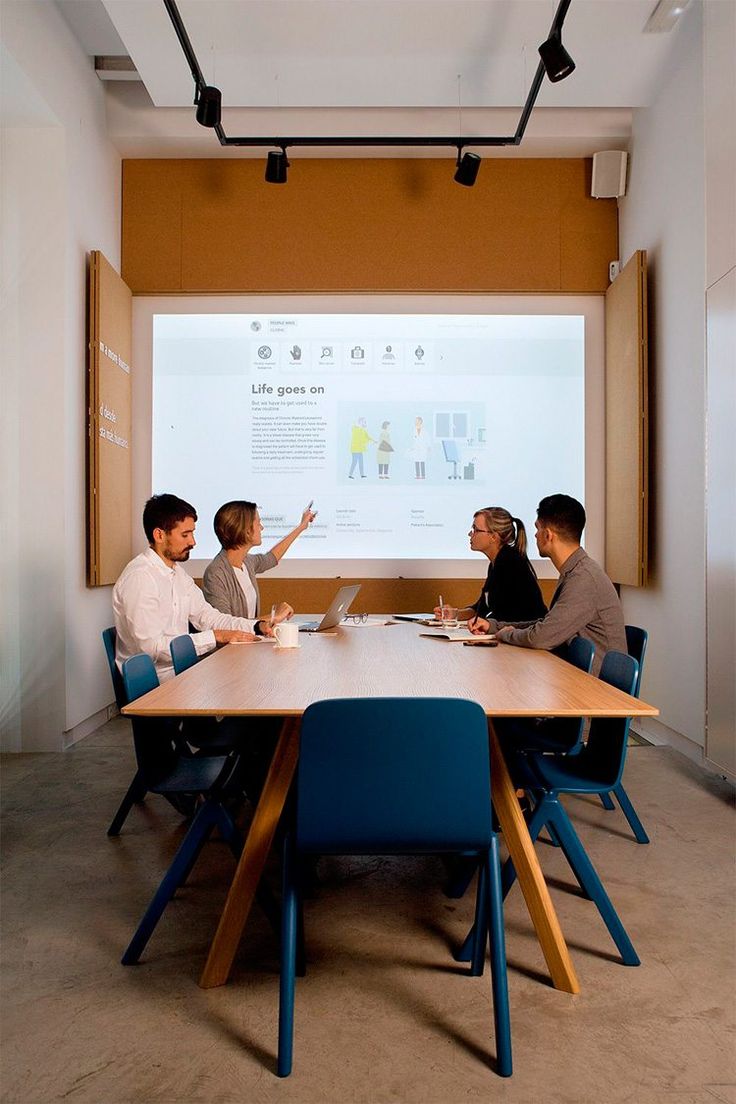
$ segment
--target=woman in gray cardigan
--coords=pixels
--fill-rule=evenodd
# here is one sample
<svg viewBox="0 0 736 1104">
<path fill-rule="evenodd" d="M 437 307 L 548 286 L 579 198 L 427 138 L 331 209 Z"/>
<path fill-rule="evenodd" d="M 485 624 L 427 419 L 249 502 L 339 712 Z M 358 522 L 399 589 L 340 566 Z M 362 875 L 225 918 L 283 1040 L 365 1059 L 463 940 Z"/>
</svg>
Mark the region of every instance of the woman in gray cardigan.
<svg viewBox="0 0 736 1104">
<path fill-rule="evenodd" d="M 311 505 L 304 510 L 299 524 L 266 554 L 249 554 L 251 549 L 261 544 L 263 526 L 255 503 L 239 500 L 226 503 L 220 507 L 214 518 L 214 530 L 223 548 L 205 570 L 203 580 L 203 592 L 208 603 L 221 612 L 236 616 L 256 618 L 260 612 L 260 597 L 256 576 L 275 567 L 296 538 L 310 525 L 317 514 L 311 510 Z M 276 611 L 278 621 L 290 616 L 294 611 L 285 603 L 280 603 Z"/>
</svg>

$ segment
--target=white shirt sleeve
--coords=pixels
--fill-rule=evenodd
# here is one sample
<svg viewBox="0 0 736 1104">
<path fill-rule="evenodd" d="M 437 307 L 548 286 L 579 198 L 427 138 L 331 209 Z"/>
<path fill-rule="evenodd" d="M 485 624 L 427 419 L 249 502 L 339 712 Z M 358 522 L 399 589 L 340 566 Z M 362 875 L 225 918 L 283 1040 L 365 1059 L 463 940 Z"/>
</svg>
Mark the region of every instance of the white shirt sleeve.
<svg viewBox="0 0 736 1104">
<path fill-rule="evenodd" d="M 202 592 L 191 577 L 185 576 L 188 582 L 187 595 L 189 605 L 188 614 L 189 621 L 198 629 L 211 631 L 192 634 L 195 644 L 197 648 L 199 637 L 207 637 L 211 642 L 211 647 L 215 644 L 213 630 L 218 629 L 235 629 L 253 633 L 256 619 L 235 617 L 218 611 L 207 602 Z"/>
</svg>

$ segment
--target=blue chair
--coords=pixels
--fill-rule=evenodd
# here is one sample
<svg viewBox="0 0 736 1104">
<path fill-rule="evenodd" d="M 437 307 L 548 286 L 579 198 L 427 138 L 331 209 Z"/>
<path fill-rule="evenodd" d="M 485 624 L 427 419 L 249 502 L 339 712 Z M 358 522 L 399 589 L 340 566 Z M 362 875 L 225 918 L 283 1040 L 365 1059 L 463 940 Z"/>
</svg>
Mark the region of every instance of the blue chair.
<svg viewBox="0 0 736 1104">
<path fill-rule="evenodd" d="M 554 751 L 576 754 L 583 745 L 585 717 L 577 718 L 543 718 L 537 723 L 532 720 L 497 719 L 494 723 L 502 747 L 525 752 L 529 750 Z M 579 636 L 557 653 L 562 658 L 589 674 L 591 672 L 596 646 L 587 638 Z M 461 856 L 452 860 L 450 864 L 451 874 L 444 891 L 446 896 L 454 899 L 463 898 L 475 872 Z M 550 833 L 551 842 L 557 844 L 553 829 Z"/>
<path fill-rule="evenodd" d="M 244 768 L 241 773 L 246 795 L 255 803 L 262 787 L 273 749 L 268 741 L 248 741 L 247 734 L 258 730 L 258 724 L 244 722 L 244 718 L 227 718 L 219 724 L 208 718 L 200 716 L 189 716 L 184 723 L 182 735 L 198 750 L 198 755 L 222 754 L 231 750 L 260 756 L 256 765 L 250 764 L 250 769 Z M 197 655 L 191 635 L 186 634 L 173 637 L 169 646 L 175 676 L 181 675 L 199 662 L 202 657 Z M 259 750 L 259 744 L 266 744 Z"/>
<path fill-rule="evenodd" d="M 190 826 L 122 958 L 122 965 L 131 965 L 138 961 L 167 905 L 179 887 L 184 884 L 212 830 L 217 827 L 237 859 L 242 851 L 242 840 L 226 806 L 228 799 L 240 795 L 238 755 L 194 757 L 183 754 L 177 742 L 175 719 L 131 717 L 138 770 L 148 791 L 166 796 L 199 795 L 200 804 Z M 159 685 L 153 661 L 147 654 L 139 654 L 124 661 L 122 676 L 128 700 L 132 702 Z M 279 914 L 266 887 L 261 885 L 256 895 L 273 926 L 278 930 Z"/>
<path fill-rule="evenodd" d="M 559 798 L 561 794 L 604 794 L 615 789 L 620 783 L 625 760 L 630 718 L 593 718 L 587 742 L 577 755 L 534 752 L 515 755 L 509 765 L 516 782 L 531 792 L 535 804 L 528 825 L 532 840 L 536 840 L 542 828 L 548 826 L 559 843 L 583 891 L 596 905 L 626 965 L 639 965 L 640 960 Z M 637 684 L 639 669 L 635 658 L 611 650 L 604 658 L 599 678 L 626 693 L 632 694 Z M 505 897 L 516 877 L 513 863 L 509 859 L 504 865 L 502 883 Z"/>
<path fill-rule="evenodd" d="M 512 1070 L 511 1043 L 497 837 L 492 826 L 487 720 L 479 705 L 463 700 L 374 698 L 323 701 L 310 706 L 303 716 L 296 795 L 296 822 L 284 841 L 278 1076 L 289 1076 L 292 1066 L 295 977 L 297 973 L 301 930 L 301 869 L 307 856 L 327 854 L 363 855 L 474 852 L 480 869 L 475 922 L 483 937 L 477 941 L 470 972 L 477 977 L 483 972 L 487 936 L 490 931 L 492 984 L 498 1073 L 510 1077 Z"/>
<path fill-rule="evenodd" d="M 138 769 L 107 831 L 108 837 L 117 837 L 130 811 L 134 804 L 142 804 L 148 792 L 142 773 Z M 117 708 L 121 710 L 128 702 L 123 680 L 115 659 L 117 634 L 114 626 L 103 630 L 102 636 L 111 675 Z M 173 794 L 165 794 L 165 798 L 178 812 L 185 816 L 190 816 L 193 812 L 193 803 L 186 798 L 180 798 Z M 180 748 L 186 755 L 187 749 L 184 740 L 179 740 Z"/>
<path fill-rule="evenodd" d="M 500 719 L 494 723 L 503 748 L 512 747 L 523 752 L 532 751 L 565 752 L 574 756 L 581 751 L 586 723 L 586 717 L 540 719 L 539 724 L 525 719 L 505 721 Z M 595 646 L 591 640 L 582 636 L 577 636 L 570 643 L 556 652 L 558 656 L 588 674 L 591 672 L 595 654 Z"/>
<path fill-rule="evenodd" d="M 120 711 L 128 703 L 122 678 L 116 662 L 116 649 L 117 633 L 115 627 L 111 626 L 102 631 L 102 638 L 110 671 L 116 705 Z"/>
<path fill-rule="evenodd" d="M 107 831 L 109 838 L 118 836 L 124 822 L 134 804 L 142 803 L 146 795 L 147 791 L 141 772 L 137 770 L 119 807 Z M 117 707 L 120 711 L 128 702 L 121 674 L 117 666 L 115 655 L 117 634 L 115 627 L 111 626 L 102 631 L 102 637 L 110 672 Z"/>
<path fill-rule="evenodd" d="M 615 796 L 639 844 L 648 844 L 650 840 L 621 782 L 612 789 L 611 794 L 604 793 L 600 795 L 601 804 L 608 810 L 614 810 L 615 806 L 611 795 Z M 632 692 L 634 697 L 639 697 L 643 664 L 648 640 L 648 634 L 646 630 L 636 626 L 626 625 L 625 629 L 628 655 L 637 660 L 638 664 L 638 674 L 635 688 Z"/>
<path fill-rule="evenodd" d="M 174 638 L 170 643 L 170 651 L 175 674 L 179 675 L 197 663 L 199 658 L 196 651 L 193 640 L 190 635 L 185 634 Z"/>
</svg>

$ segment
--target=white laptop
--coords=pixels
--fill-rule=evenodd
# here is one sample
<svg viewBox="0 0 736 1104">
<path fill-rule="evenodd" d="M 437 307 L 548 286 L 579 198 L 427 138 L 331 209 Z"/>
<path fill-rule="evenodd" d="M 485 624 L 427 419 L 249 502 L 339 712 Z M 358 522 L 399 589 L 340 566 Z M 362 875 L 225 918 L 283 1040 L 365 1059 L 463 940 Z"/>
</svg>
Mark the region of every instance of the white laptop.
<svg viewBox="0 0 736 1104">
<path fill-rule="evenodd" d="M 320 621 L 309 621 L 297 624 L 300 632 L 316 632 L 333 629 L 343 620 L 360 589 L 360 584 L 340 588 L 331 603 L 328 609 Z"/>
</svg>

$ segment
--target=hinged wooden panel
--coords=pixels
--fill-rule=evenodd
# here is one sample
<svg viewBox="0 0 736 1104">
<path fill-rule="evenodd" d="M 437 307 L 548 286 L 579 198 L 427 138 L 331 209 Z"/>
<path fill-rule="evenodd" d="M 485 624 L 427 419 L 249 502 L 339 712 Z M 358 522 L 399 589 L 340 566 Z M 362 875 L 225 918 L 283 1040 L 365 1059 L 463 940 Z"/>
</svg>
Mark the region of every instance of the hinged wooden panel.
<svg viewBox="0 0 736 1104">
<path fill-rule="evenodd" d="M 132 450 L 131 370 L 132 350 L 132 298 L 130 290 L 100 252 L 94 250 L 90 256 L 89 282 L 88 415 L 88 586 L 99 586 L 113 584 L 131 556 Z"/>
<path fill-rule="evenodd" d="M 607 573 L 615 583 L 643 587 L 647 580 L 648 558 L 648 376 L 646 251 L 636 251 L 606 292 L 605 384 L 606 406 L 606 509 L 605 564 Z"/>
</svg>

